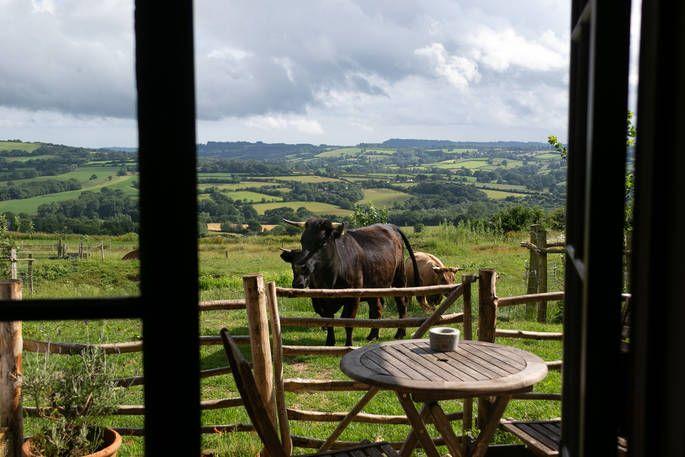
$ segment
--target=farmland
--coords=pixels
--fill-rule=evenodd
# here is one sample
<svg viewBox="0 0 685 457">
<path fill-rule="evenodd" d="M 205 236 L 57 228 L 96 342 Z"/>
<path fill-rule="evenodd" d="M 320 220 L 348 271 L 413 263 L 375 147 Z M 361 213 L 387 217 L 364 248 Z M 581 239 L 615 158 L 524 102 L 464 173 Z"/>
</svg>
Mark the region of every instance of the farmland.
<svg viewBox="0 0 685 457">
<path fill-rule="evenodd" d="M 391 222 L 401 225 L 434 225 L 445 220 L 456 222 L 472 217 L 487 218 L 509 205 L 540 206 L 549 211 L 562 206 L 565 190 L 565 163 L 541 144 L 511 143 L 465 143 L 422 140 L 389 140 L 382 143 L 351 146 L 326 146 L 219 142 L 198 146 L 198 203 L 203 222 L 229 225 L 234 224 L 255 226 L 275 223 L 283 217 L 307 217 L 313 215 L 349 218 L 358 205 L 388 209 Z M 95 150 L 39 143 L 0 142 L 0 160 L 6 165 L 0 176 L 0 188 L 5 196 L 0 202 L 0 212 L 30 220 L 38 230 L 97 234 L 118 234 L 130 229 L 137 220 L 136 203 L 138 195 L 135 153 L 130 152 Z M 125 214 L 116 214 L 107 209 L 112 203 L 115 208 L 130 208 Z M 92 205 L 98 208 L 98 222 L 93 221 Z M 39 212 L 40 207 L 53 203 L 49 212 Z M 79 187 L 63 184 L 74 179 Z"/>
<path fill-rule="evenodd" d="M 242 297 L 241 275 L 257 271 L 263 273 L 266 279 L 285 287 L 290 281 L 290 267 L 279 259 L 278 247 L 297 247 L 297 236 L 261 236 L 241 237 L 207 237 L 199 242 L 201 298 L 206 300 Z M 421 234 L 409 234 L 415 249 L 434 253 L 451 265 L 460 265 L 467 273 L 482 268 L 496 268 L 503 275 L 498 281 L 498 297 L 525 292 L 527 251 L 517 245 L 528 236 L 524 232 L 504 235 L 485 234 L 451 226 L 426 228 Z M 87 243 L 105 242 L 105 261 L 95 258 L 76 262 L 42 259 L 36 265 L 36 297 L 115 296 L 138 294 L 138 261 L 120 261 L 121 256 L 136 244 L 135 236 L 128 235 L 119 237 L 89 237 Z M 136 341 L 141 335 L 140 323 L 134 321 L 117 320 L 104 322 L 28 322 L 24 324 L 24 338 L 58 341 L 97 342 Z M 338 367 L 339 358 L 320 356 L 287 357 L 284 376 L 345 379 Z M 307 410 L 346 411 L 358 400 L 359 394 L 322 392 L 308 395 L 287 394 L 288 407 Z M 253 433 L 204 435 L 202 447 L 222 456 L 256 455 L 259 444 Z M 402 440 L 407 430 L 402 426 L 354 423 L 341 438 L 346 440 L 369 439 Z M 521 308 L 505 308 L 499 315 L 498 327 L 545 331 L 560 331 L 559 310 L 552 305 L 549 324 L 540 324 L 522 320 Z M 238 333 L 245 333 L 246 319 L 243 311 L 202 313 L 201 335 L 216 335 L 223 325 Z M 507 417 L 532 419 L 556 417 L 560 415 L 559 403 L 515 401 L 506 410 Z M 202 379 L 202 398 L 206 400 L 236 396 L 236 389 L 229 374 Z M 549 361 L 561 358 L 561 342 L 498 339 L 497 340 L 532 351 Z M 323 343 L 325 333 L 320 329 L 284 328 L 285 344 L 314 345 Z M 140 354 L 121 354 L 108 357 L 115 367 L 116 376 L 142 375 Z M 248 419 L 242 410 L 234 409 L 203 411 L 203 424 L 247 423 Z M 335 424 L 292 421 L 293 433 L 322 439 L 330 433 Z M 400 408 L 388 393 L 383 393 L 373 400 L 364 411 L 377 414 L 401 414 Z M 311 305 L 302 299 L 282 300 L 281 313 L 286 316 L 313 316 Z M 202 369 L 221 367 L 227 362 L 218 346 L 203 346 L 201 350 Z M 57 241 L 53 235 L 15 235 L 18 244 L 53 244 Z M 140 455 L 143 451 L 141 438 L 125 437 L 121 457 Z M 561 382 L 559 372 L 552 372 L 535 390 L 542 392 L 560 392 Z M 563 275 L 560 260 L 550 259 L 550 290 L 559 290 Z M 142 427 L 142 416 L 115 416 L 109 422 L 112 426 Z M 142 387 L 128 388 L 123 403 L 142 404 Z M 25 376 L 30 376 L 38 361 L 34 354 L 25 354 Z M 366 330 L 359 329 L 354 332 L 355 345 L 365 344 Z M 64 238 L 73 247 L 83 238 L 73 235 Z M 394 330 L 381 330 L 381 340 L 387 340 L 394 334 Z M 415 305 L 410 308 L 410 315 L 421 316 L 421 310 Z M 27 432 L 29 435 L 36 422 L 27 418 Z M 393 305 L 387 307 L 386 316 L 393 317 L 395 313 Z M 496 437 L 499 442 L 513 440 L 503 434 Z M 458 402 L 453 403 L 448 412 L 460 409 Z M 366 305 L 362 304 L 359 315 L 366 315 Z M 337 336 L 340 345 L 342 331 L 338 329 Z"/>
</svg>

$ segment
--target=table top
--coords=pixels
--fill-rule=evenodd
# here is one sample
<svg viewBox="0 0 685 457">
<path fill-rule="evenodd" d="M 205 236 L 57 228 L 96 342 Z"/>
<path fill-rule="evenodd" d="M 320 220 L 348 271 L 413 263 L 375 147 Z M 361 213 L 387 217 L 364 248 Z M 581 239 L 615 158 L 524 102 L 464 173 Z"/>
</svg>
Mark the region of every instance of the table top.
<svg viewBox="0 0 685 457">
<path fill-rule="evenodd" d="M 448 352 L 435 352 L 431 350 L 427 339 L 419 340 L 402 340 L 370 345 L 350 352 L 343 357 L 340 365 L 343 372 L 353 379 L 371 385 L 398 391 L 414 393 L 431 393 L 457 397 L 462 396 L 495 395 L 529 390 L 547 375 L 547 367 L 544 361 L 536 355 L 513 347 L 478 341 L 463 341 L 459 343 L 457 350 Z"/>
</svg>

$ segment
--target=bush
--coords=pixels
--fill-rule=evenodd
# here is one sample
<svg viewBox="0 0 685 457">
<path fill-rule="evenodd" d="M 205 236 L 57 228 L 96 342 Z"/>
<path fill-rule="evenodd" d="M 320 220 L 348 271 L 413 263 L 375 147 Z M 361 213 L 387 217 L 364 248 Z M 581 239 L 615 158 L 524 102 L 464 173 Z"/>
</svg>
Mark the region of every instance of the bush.
<svg viewBox="0 0 685 457">
<path fill-rule="evenodd" d="M 496 229 L 502 232 L 517 231 L 527 230 L 530 225 L 541 223 L 544 215 L 543 211 L 537 207 L 530 207 L 517 205 L 505 208 L 497 213 L 491 218 L 491 222 Z"/>
<path fill-rule="evenodd" d="M 354 227 L 362 227 L 378 223 L 387 223 L 389 218 L 387 209 L 376 208 L 372 205 L 355 205 L 353 214 L 351 220 Z"/>
</svg>

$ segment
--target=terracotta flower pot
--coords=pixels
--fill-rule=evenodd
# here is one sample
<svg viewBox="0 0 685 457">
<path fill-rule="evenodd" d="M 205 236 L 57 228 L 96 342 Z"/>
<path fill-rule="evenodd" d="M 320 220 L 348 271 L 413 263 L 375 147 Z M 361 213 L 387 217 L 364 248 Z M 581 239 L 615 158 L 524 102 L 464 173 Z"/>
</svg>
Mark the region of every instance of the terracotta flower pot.
<svg viewBox="0 0 685 457">
<path fill-rule="evenodd" d="M 122 443 L 122 437 L 114 430 L 106 428 L 103 435 L 104 443 L 103 448 L 94 453 L 89 454 L 82 457 L 116 457 L 118 449 L 119 449 Z M 23 457 L 38 457 L 38 454 L 33 453 L 31 449 L 31 439 L 27 439 L 22 446 L 22 453 Z"/>
</svg>

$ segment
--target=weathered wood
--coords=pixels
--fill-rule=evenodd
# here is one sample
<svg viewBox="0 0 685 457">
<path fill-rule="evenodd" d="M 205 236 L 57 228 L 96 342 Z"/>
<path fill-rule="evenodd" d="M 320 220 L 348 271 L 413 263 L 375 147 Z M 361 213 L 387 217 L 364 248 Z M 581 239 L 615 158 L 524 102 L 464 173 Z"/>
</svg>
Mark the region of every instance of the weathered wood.
<svg viewBox="0 0 685 457">
<path fill-rule="evenodd" d="M 428 408 L 424 405 L 424 410 L 422 410 L 421 414 L 417 411 L 408 393 L 396 392 L 399 402 L 412 425 L 412 431 L 417 440 L 422 446 L 428 457 L 440 457 L 440 455 L 425 426 L 422 417 L 427 412 Z M 411 442 L 408 438 L 407 442 L 407 446 L 402 448 L 400 455 L 403 456 L 407 455 Z"/>
<path fill-rule="evenodd" d="M 540 247 L 544 247 L 537 244 L 537 232 L 540 226 L 536 224 L 530 226 L 530 241 L 526 247 L 529 249 L 528 271 L 527 286 L 527 294 L 534 294 L 538 292 L 538 270 L 537 272 L 538 264 L 538 258 L 540 251 Z M 531 302 L 526 304 L 525 309 L 525 315 L 527 319 L 532 318 L 535 308 L 535 304 Z"/>
<path fill-rule="evenodd" d="M 284 387 L 286 392 L 319 392 L 342 391 L 364 391 L 368 390 L 370 386 L 367 384 L 355 381 L 345 380 L 324 380 L 314 379 L 292 378 L 286 378 L 284 381 Z"/>
<path fill-rule="evenodd" d="M 228 300 L 212 300 L 204 301 L 200 302 L 199 307 L 200 311 L 227 310 L 242 310 L 246 308 L 245 299 L 230 299 Z"/>
<path fill-rule="evenodd" d="M 37 341 L 27 339 L 23 341 L 23 349 L 27 352 L 34 352 L 56 354 L 62 354 L 75 355 L 87 350 L 97 349 L 106 354 L 117 354 L 139 352 L 143 350 L 143 342 L 139 341 L 118 343 L 90 344 L 86 343 L 70 343 Z"/>
<path fill-rule="evenodd" d="M 289 420 L 309 422 L 340 422 L 349 413 L 345 412 L 328 412 L 301 410 L 292 408 L 288 408 L 288 416 Z M 359 412 L 352 420 L 352 422 L 391 425 L 406 425 L 410 423 L 405 415 L 387 415 Z M 463 412 L 454 412 L 446 415 L 450 421 L 458 420 L 463 418 Z"/>
<path fill-rule="evenodd" d="M 538 274 L 537 283 L 537 293 L 546 293 L 548 289 L 548 267 L 547 250 L 543 249 L 541 253 L 538 254 L 537 259 L 538 263 L 537 270 Z M 537 305 L 537 321 L 541 323 L 546 322 L 547 316 L 547 301 L 539 301 Z M 545 246 L 547 243 L 547 235 L 546 230 L 541 226 L 537 234 L 537 242 L 539 246 Z"/>
<path fill-rule="evenodd" d="M 347 353 L 358 348 L 355 346 L 305 346 L 283 345 L 282 347 L 284 356 L 298 356 L 302 355 L 307 356 L 319 355 L 332 356 L 342 356 Z"/>
<path fill-rule="evenodd" d="M 272 333 L 273 370 L 274 376 L 275 396 L 279 429 L 282 445 L 287 455 L 291 455 L 293 446 L 290 432 L 283 380 L 283 359 L 284 351 L 283 347 L 277 296 L 276 293 L 276 284 L 270 281 L 267 286 L 267 300 L 269 311 L 269 317 Z"/>
<path fill-rule="evenodd" d="M 200 430 L 202 434 L 220 434 L 238 432 L 254 432 L 255 430 L 253 425 L 249 424 L 226 424 L 224 425 L 210 425 L 202 426 Z M 121 436 L 144 436 L 144 428 L 122 427 L 113 427 Z"/>
<path fill-rule="evenodd" d="M 463 284 L 458 284 L 444 299 L 437 309 L 426 319 L 414 333 L 412 336 L 413 339 L 417 339 L 423 337 L 430 327 L 442 319 L 444 313 L 447 309 L 450 306 L 455 302 L 462 293 L 464 288 Z"/>
<path fill-rule="evenodd" d="M 496 282 L 497 274 L 495 270 L 479 270 L 479 307 L 478 338 L 480 341 L 495 342 L 496 318 L 498 306 L 498 301 L 496 297 Z M 477 423 L 478 427 L 482 430 L 487 423 L 490 410 L 490 401 L 486 398 L 479 398 L 477 409 L 478 410 Z"/>
<path fill-rule="evenodd" d="M 546 361 L 545 363 L 548 369 L 557 371 L 562 369 L 563 364 L 561 360 L 556 360 L 558 361 Z"/>
<path fill-rule="evenodd" d="M 462 442 L 455 434 L 451 424 L 444 412 L 437 402 L 434 402 L 429 404 L 429 410 L 435 426 L 445 441 L 445 443 L 450 452 L 453 457 L 460 457 L 463 455 L 462 450 Z"/>
<path fill-rule="evenodd" d="M 319 452 L 324 452 L 328 450 L 357 415 L 379 391 L 378 387 L 371 387 L 340 422 L 319 449 Z"/>
<path fill-rule="evenodd" d="M 22 372 L 22 324 L 19 320 L 11 322 L 0 322 L 0 451 L 4 457 L 18 457 L 22 455 L 21 448 L 23 441 L 23 422 L 21 396 Z M 22 300 L 22 282 L 17 280 L 0 281 L 0 300 Z"/>
<path fill-rule="evenodd" d="M 352 379 L 367 384 L 397 391 L 411 392 L 415 399 L 427 397 L 460 398 L 514 393 L 529 389 L 547 375 L 547 368 L 543 360 L 531 353 L 512 347 L 478 341 L 462 341 L 454 351 L 444 352 L 431 352 L 428 340 L 399 340 L 365 346 L 344 356 L 340 365 L 342 371 Z"/>
<path fill-rule="evenodd" d="M 512 395 L 512 399 L 521 400 L 540 400 L 561 401 L 562 399 L 562 394 L 552 393 L 530 392 L 521 393 Z"/>
<path fill-rule="evenodd" d="M 142 385 L 144 384 L 144 376 L 132 376 L 134 377 L 120 378 L 114 380 L 115 384 L 120 387 L 128 387 Z M 230 367 L 226 366 L 224 367 L 220 367 L 202 370 L 201 370 L 199 374 L 200 378 L 205 378 L 223 375 L 230 373 Z"/>
<path fill-rule="evenodd" d="M 462 283 L 464 284 L 463 301 L 463 310 L 464 318 L 463 322 L 464 336 L 463 335 L 464 340 L 472 340 L 473 336 L 472 297 L 472 292 L 471 281 L 466 282 L 465 278 L 470 277 L 474 280 L 478 278 L 471 275 L 462 275 Z M 463 424 L 462 426 L 465 437 L 472 428 L 473 418 L 473 398 L 465 398 L 463 401 Z"/>
<path fill-rule="evenodd" d="M 426 319 L 425 317 L 411 318 L 383 319 L 362 319 L 340 318 L 321 318 L 289 317 L 281 317 L 281 325 L 285 326 L 315 328 L 326 327 L 342 327 L 365 328 L 394 328 L 398 327 L 402 328 L 415 327 L 421 326 Z M 463 319 L 463 313 L 444 314 L 435 324 L 444 324 L 461 322 Z"/>
<path fill-rule="evenodd" d="M 299 297 L 308 298 L 345 298 L 343 297 L 358 298 L 393 297 L 409 297 L 419 295 L 426 295 L 447 294 L 457 286 L 452 284 L 450 285 L 424 286 L 418 287 L 394 288 L 353 289 L 311 289 L 277 288 L 277 295 L 280 297 L 295 298 Z"/>
<path fill-rule="evenodd" d="M 502 297 L 498 298 L 498 306 L 500 307 L 526 304 L 532 301 L 549 301 L 564 300 L 564 292 L 548 292 L 546 293 L 538 293 L 516 296 Z"/>
<path fill-rule="evenodd" d="M 303 448 L 318 449 L 323 442 L 323 440 L 295 435 L 293 435 L 293 441 L 295 447 Z M 364 442 L 338 441 L 332 447 L 333 450 L 350 450 L 357 446 L 368 446 L 368 444 L 364 444 Z M 399 450 L 403 446 L 404 442 L 390 442 L 384 444 L 392 449 Z M 436 438 L 432 440 L 437 446 L 444 445 L 444 440 L 441 438 Z M 323 455 L 329 454 L 327 453 Z"/>
<path fill-rule="evenodd" d="M 505 395 L 496 398 L 490 409 L 487 420 L 481 427 L 481 432 L 475 442 L 471 455 L 473 457 L 482 457 L 486 454 L 489 443 L 499 424 L 501 418 L 510 399 L 510 397 Z"/>
<path fill-rule="evenodd" d="M 528 448 L 534 455 L 542 457 L 555 456 L 559 456 L 559 443 L 561 430 L 560 426 L 561 424 L 559 420 L 549 421 L 544 421 L 526 422 L 503 420 L 501 423 L 501 427 L 518 438 L 525 443 Z"/>
<path fill-rule="evenodd" d="M 12 248 L 10 251 L 10 279 L 13 280 L 17 280 L 18 278 L 17 263 L 18 261 L 16 248 Z"/>
<path fill-rule="evenodd" d="M 200 410 L 211 410 L 224 409 L 242 406 L 243 402 L 241 398 L 224 398 L 226 399 L 203 400 L 200 405 Z M 145 415 L 145 405 L 119 405 L 113 413 L 113 415 Z M 24 407 L 23 410 L 24 414 L 31 417 L 38 416 L 40 412 L 44 412 L 52 411 L 47 408 L 41 408 L 44 410 L 34 407 Z"/>
<path fill-rule="evenodd" d="M 496 329 L 495 335 L 499 337 L 514 338 L 528 339 L 543 340 L 557 340 L 561 341 L 563 338 L 563 333 L 559 332 L 541 332 L 529 331 L 510 329 Z"/>
<path fill-rule="evenodd" d="M 261 275 L 249 275 L 243 277 L 243 282 L 245 295 L 248 327 L 251 343 L 250 347 L 252 357 L 253 371 L 257 384 L 257 389 L 264 403 L 265 411 L 272 423 L 276 425 L 275 402 L 272 358 L 269 331 L 267 301 L 264 280 Z"/>
</svg>

